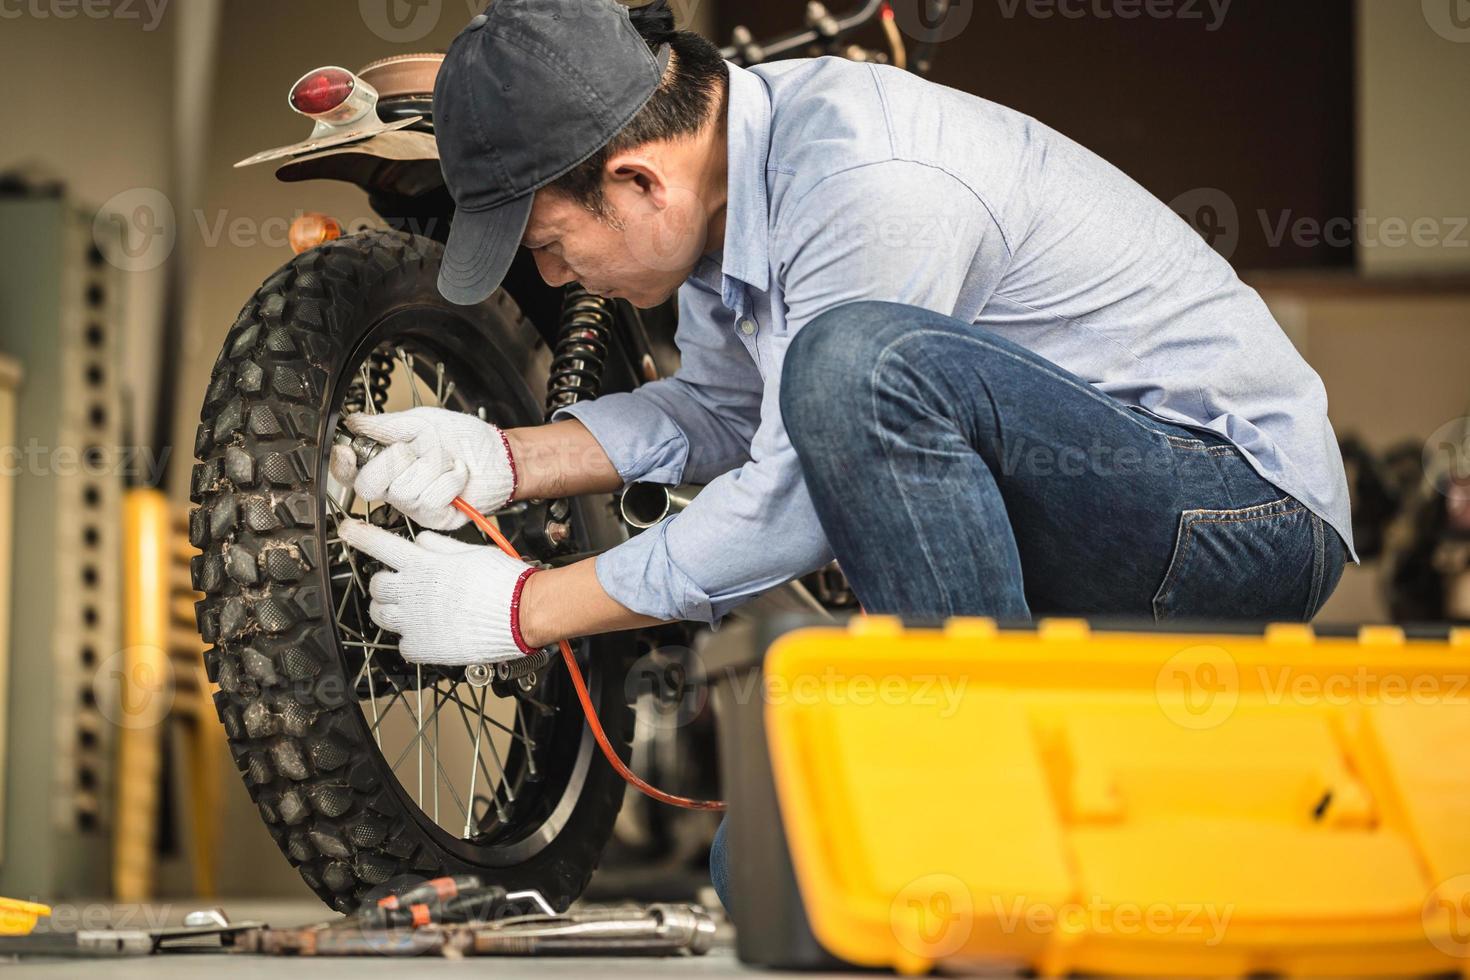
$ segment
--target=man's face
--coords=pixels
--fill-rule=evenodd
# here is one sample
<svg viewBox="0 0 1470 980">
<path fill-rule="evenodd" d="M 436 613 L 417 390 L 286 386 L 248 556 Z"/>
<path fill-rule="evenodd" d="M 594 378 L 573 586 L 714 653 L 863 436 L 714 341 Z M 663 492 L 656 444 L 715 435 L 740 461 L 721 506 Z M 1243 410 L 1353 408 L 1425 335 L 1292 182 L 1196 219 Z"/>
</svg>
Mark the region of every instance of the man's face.
<svg viewBox="0 0 1470 980">
<path fill-rule="evenodd" d="M 691 274 L 704 247 L 704 217 L 678 195 L 653 195 L 632 182 L 609 181 L 605 193 L 607 215 L 597 215 L 563 193 L 544 189 L 536 193 L 523 244 L 531 250 L 544 281 L 555 287 L 576 281 L 593 294 L 622 298 L 643 309 L 656 306 L 668 299 Z"/>
</svg>

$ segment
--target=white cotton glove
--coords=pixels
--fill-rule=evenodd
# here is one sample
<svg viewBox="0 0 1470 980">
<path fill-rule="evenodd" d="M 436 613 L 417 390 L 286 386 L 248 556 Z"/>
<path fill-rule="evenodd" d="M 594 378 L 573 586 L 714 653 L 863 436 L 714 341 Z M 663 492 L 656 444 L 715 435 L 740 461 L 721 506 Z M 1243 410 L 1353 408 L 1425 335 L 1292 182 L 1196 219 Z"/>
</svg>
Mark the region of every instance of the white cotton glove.
<svg viewBox="0 0 1470 980">
<path fill-rule="evenodd" d="M 338 531 L 345 544 L 382 562 L 397 571 L 379 571 L 371 578 L 369 615 L 378 626 L 400 635 L 399 653 L 410 663 L 461 665 L 511 660 L 536 651 L 525 645 L 519 629 L 519 601 L 524 582 L 536 569 L 490 546 L 468 544 L 431 532 L 420 532 L 414 541 L 358 520 L 342 520 Z"/>
<path fill-rule="evenodd" d="M 469 520 L 450 505 L 455 497 L 462 497 L 482 513 L 502 509 L 514 495 L 517 474 L 507 441 L 501 429 L 472 415 L 433 407 L 419 407 L 400 412 L 377 414 L 356 413 L 345 418 L 347 429 L 386 447 L 358 471 L 356 456 L 348 445 L 334 446 L 329 459 L 330 472 L 340 483 L 351 486 L 365 500 L 385 502 L 421 526 L 450 531 L 463 526 Z"/>
</svg>

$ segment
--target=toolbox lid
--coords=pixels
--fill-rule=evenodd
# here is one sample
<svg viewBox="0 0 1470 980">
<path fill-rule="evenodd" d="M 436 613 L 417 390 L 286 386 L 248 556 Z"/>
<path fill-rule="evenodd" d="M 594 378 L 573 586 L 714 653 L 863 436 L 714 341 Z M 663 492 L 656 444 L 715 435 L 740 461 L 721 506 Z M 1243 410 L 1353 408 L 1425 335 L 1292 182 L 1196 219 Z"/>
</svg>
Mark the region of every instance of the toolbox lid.
<svg viewBox="0 0 1470 980">
<path fill-rule="evenodd" d="M 1379 627 L 1353 637 L 1317 638 L 1308 627 L 1276 627 L 1260 636 L 1091 631 L 1084 622 L 1052 622 L 1033 630 L 1001 630 L 984 620 L 955 620 L 943 629 L 905 630 L 893 619 L 858 619 L 847 627 L 808 628 L 780 637 L 765 659 L 766 725 L 780 807 L 804 906 L 817 939 L 834 955 L 858 965 L 922 971 L 938 962 L 1026 965 L 1045 973 L 1237 975 L 1255 972 L 1348 975 L 1470 970 L 1470 631 L 1422 642 Z"/>
</svg>

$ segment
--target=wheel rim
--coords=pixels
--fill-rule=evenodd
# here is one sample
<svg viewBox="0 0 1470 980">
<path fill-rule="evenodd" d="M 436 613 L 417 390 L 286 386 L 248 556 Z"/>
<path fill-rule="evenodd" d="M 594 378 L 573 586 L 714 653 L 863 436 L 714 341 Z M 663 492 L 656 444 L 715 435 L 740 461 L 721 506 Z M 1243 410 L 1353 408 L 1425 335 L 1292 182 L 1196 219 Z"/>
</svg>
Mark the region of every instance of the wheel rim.
<svg viewBox="0 0 1470 980">
<path fill-rule="evenodd" d="M 450 314 L 434 307 L 397 310 L 368 330 L 338 376 L 318 470 L 322 514 L 318 523 L 339 657 L 366 732 L 378 749 L 380 771 L 438 845 L 469 863 L 497 866 L 523 862 L 554 840 L 575 806 L 592 761 L 592 741 L 586 735 L 564 672 L 549 654 L 511 665 L 513 670 L 535 669 L 513 677 L 502 664 L 498 676 L 476 677 L 477 671 L 406 664 L 396 655 L 397 637 L 373 623 L 367 614 L 367 583 L 379 564 L 347 547 L 335 530 L 344 517 L 366 519 L 412 538 L 419 527 L 381 503 L 363 501 L 330 477 L 325 458 L 342 429 L 343 410 L 396 411 L 422 404 L 465 411 L 504 426 L 537 421 L 537 405 L 513 369 L 463 341 L 480 336 Z M 518 502 L 492 516 L 505 536 L 532 562 L 539 558 L 526 533 L 533 510 Z M 479 531 L 469 526 L 453 534 L 462 540 L 486 543 Z M 600 685 L 599 672 L 592 669 L 589 684 Z"/>
</svg>

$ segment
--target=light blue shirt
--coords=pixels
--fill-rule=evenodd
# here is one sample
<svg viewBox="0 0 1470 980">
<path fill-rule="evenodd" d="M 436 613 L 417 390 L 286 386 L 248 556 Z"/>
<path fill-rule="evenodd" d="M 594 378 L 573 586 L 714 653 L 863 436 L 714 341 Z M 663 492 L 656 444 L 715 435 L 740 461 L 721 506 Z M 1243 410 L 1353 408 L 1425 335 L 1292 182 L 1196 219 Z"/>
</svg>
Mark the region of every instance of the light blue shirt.
<svg viewBox="0 0 1470 980">
<path fill-rule="evenodd" d="M 721 257 L 707 258 L 679 291 L 681 369 L 672 377 L 560 411 L 585 423 L 625 481 L 709 483 L 686 510 L 597 557 L 598 580 L 612 597 L 640 614 L 713 623 L 756 594 L 825 565 L 832 557 L 778 409 L 782 361 L 793 336 L 814 317 L 845 303 L 867 300 L 900 302 L 949 315 L 1002 335 L 1080 376 L 1099 390 L 1166 421 L 1204 427 L 1230 439 L 1264 478 L 1306 504 L 1351 544 L 1347 485 L 1320 378 L 1299 355 L 1260 299 L 1189 225 L 1122 172 L 1074 142 L 1021 113 L 890 68 L 824 57 L 729 71 L 727 225 Z"/>
</svg>

